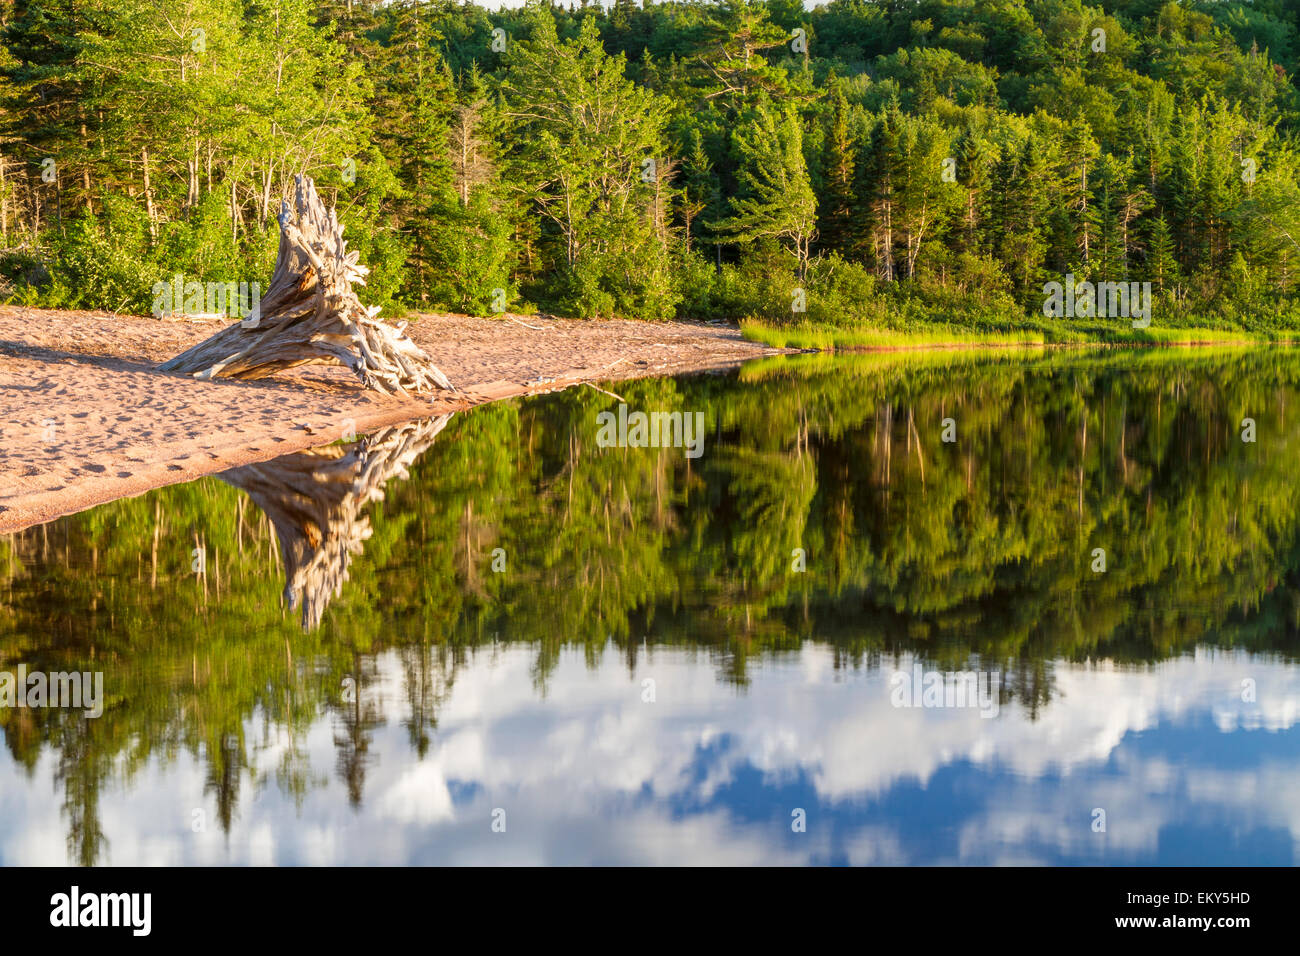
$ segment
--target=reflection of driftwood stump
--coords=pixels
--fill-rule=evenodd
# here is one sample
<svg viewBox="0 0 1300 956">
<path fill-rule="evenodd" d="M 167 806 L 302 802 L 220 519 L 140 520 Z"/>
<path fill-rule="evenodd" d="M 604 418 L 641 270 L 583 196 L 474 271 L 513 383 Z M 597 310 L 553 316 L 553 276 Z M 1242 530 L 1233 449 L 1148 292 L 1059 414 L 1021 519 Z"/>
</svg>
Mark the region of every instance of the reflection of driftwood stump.
<svg viewBox="0 0 1300 956">
<path fill-rule="evenodd" d="M 160 370 L 191 374 L 197 378 L 258 379 L 283 369 L 309 364 L 343 365 L 353 371 L 366 388 L 397 394 L 453 388 L 447 378 L 402 330 L 378 320 L 378 307 L 362 307 L 351 285 L 362 283 L 369 270 L 358 263 L 359 253 L 347 251 L 335 210 L 325 210 L 310 177 L 296 177 L 294 211 L 285 200 L 279 218 L 281 233 L 276 267 L 266 294 L 261 299 L 257 315 L 236 323 L 160 366 Z"/>
<path fill-rule="evenodd" d="M 291 611 L 301 606 L 303 629 L 315 629 L 330 598 L 340 593 L 353 555 L 360 554 L 371 533 L 368 517 L 361 512 L 369 502 L 383 499 L 383 486 L 394 477 L 407 478 L 407 469 L 432 443 L 451 416 L 445 415 L 383 429 L 348 446 L 332 445 L 288 455 L 264 463 L 238 467 L 218 475 L 223 481 L 246 492 L 271 521 L 279 541 L 286 579 L 284 594 Z"/>
</svg>

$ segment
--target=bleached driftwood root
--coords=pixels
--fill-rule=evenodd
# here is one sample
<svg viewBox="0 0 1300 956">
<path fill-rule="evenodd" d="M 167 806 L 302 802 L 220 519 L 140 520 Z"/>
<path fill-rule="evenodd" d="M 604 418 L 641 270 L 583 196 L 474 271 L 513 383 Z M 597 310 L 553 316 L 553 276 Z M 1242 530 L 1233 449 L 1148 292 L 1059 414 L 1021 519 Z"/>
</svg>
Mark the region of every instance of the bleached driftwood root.
<svg viewBox="0 0 1300 956">
<path fill-rule="evenodd" d="M 330 599 L 341 592 L 353 556 L 360 554 L 371 533 L 369 518 L 362 512 L 369 503 L 383 499 L 385 484 L 395 477 L 408 478 L 408 469 L 429 447 L 452 416 L 448 414 L 386 428 L 346 446 L 333 445 L 286 455 L 268 462 L 238 467 L 219 474 L 219 479 L 246 492 L 271 521 L 278 537 L 286 579 L 284 594 L 290 610 L 301 608 L 303 629 L 316 628 Z"/>
<path fill-rule="evenodd" d="M 276 266 L 266 295 L 262 296 L 258 315 L 232 325 L 160 366 L 161 370 L 190 374 L 197 378 L 259 379 L 283 369 L 309 364 L 342 365 L 352 370 L 367 388 L 391 394 L 423 393 L 437 389 L 455 391 L 451 383 L 404 331 L 404 324 L 395 327 L 378 319 L 379 307 L 363 307 L 353 290 L 353 283 L 363 284 L 369 270 L 358 262 L 359 253 L 348 250 L 334 209 L 326 211 L 309 176 L 296 177 L 294 207 L 283 201 L 279 218 L 281 233 Z"/>
</svg>

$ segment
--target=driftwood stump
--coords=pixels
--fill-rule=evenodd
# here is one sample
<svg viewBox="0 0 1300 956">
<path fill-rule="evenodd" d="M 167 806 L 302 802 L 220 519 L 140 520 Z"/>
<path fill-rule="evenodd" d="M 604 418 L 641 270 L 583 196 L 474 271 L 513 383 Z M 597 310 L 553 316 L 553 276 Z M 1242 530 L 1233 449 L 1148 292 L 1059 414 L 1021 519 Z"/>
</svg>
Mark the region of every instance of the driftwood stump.
<svg viewBox="0 0 1300 956">
<path fill-rule="evenodd" d="M 262 297 L 256 315 L 230 326 L 158 367 L 162 370 L 190 374 L 197 378 L 259 379 L 283 369 L 309 364 L 342 365 L 352 370 L 367 388 L 391 394 L 421 393 L 436 389 L 455 391 L 451 383 L 404 331 L 405 323 L 394 327 L 377 319 L 379 307 L 363 307 L 353 290 L 353 283 L 363 284 L 369 270 L 358 262 L 359 252 L 348 252 L 335 209 L 325 210 L 310 177 L 297 176 L 293 211 L 284 200 L 279 218 L 281 232 L 276 266 L 266 295 Z"/>
<path fill-rule="evenodd" d="M 428 449 L 450 418 L 450 414 L 388 427 L 347 446 L 331 445 L 285 456 L 263 463 L 243 466 L 218 474 L 219 479 L 246 492 L 272 523 L 278 538 L 286 581 L 283 594 L 291 611 L 300 608 L 303 630 L 316 629 L 331 598 L 341 592 L 353 556 L 360 554 L 371 533 L 369 518 L 362 512 L 369 503 L 383 499 L 385 484 L 395 477 L 408 478 L 408 468 Z"/>
</svg>

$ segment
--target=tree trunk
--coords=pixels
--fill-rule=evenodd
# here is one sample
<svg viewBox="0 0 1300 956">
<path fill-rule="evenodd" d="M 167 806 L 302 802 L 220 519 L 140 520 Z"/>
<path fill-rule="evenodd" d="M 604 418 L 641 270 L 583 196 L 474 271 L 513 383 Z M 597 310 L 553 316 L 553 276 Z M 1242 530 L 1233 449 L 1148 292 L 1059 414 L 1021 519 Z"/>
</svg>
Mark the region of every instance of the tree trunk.
<svg viewBox="0 0 1300 956">
<path fill-rule="evenodd" d="M 390 394 L 422 393 L 436 389 L 456 391 L 445 376 L 402 330 L 378 320 L 378 307 L 364 308 L 352 288 L 353 281 L 363 284 L 369 269 L 359 264 L 357 251 L 348 252 L 334 210 L 325 211 L 310 177 L 297 176 L 295 192 L 296 216 L 284 200 L 280 216 L 281 235 L 276 267 L 267 292 L 246 320 L 233 324 L 159 367 L 163 371 L 186 373 L 201 379 L 217 378 L 260 379 L 284 369 L 310 364 L 341 365 L 352 370 L 367 388 Z"/>
<path fill-rule="evenodd" d="M 85 208 L 87 215 L 93 215 L 93 206 L 91 194 L 90 162 L 86 161 L 82 168 L 82 176 Z M 89 154 L 89 146 L 86 126 L 83 118 L 80 124 L 80 134 L 83 151 Z"/>
<path fill-rule="evenodd" d="M 143 184 L 149 230 L 151 242 L 157 240 L 156 229 L 156 218 L 151 185 L 148 148 L 142 148 L 141 155 L 143 174 Z"/>
</svg>

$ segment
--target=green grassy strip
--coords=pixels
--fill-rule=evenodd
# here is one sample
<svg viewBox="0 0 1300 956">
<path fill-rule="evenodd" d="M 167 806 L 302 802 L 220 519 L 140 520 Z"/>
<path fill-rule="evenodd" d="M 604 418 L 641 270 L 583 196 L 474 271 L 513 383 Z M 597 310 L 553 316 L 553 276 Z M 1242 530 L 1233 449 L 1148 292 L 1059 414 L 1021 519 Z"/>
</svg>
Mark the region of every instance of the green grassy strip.
<svg viewBox="0 0 1300 956">
<path fill-rule="evenodd" d="M 1238 329 L 1178 328 L 1150 327 L 1136 330 L 1132 326 L 1029 329 L 1018 331 L 986 331 L 944 326 L 911 331 L 805 326 L 773 326 L 754 320 L 743 320 L 740 326 L 745 339 L 778 348 L 814 349 L 824 351 L 961 347 L 1039 347 L 1049 345 L 1119 344 L 1124 345 L 1204 345 L 1285 343 L 1293 340 L 1276 333 L 1264 333 Z"/>
</svg>

